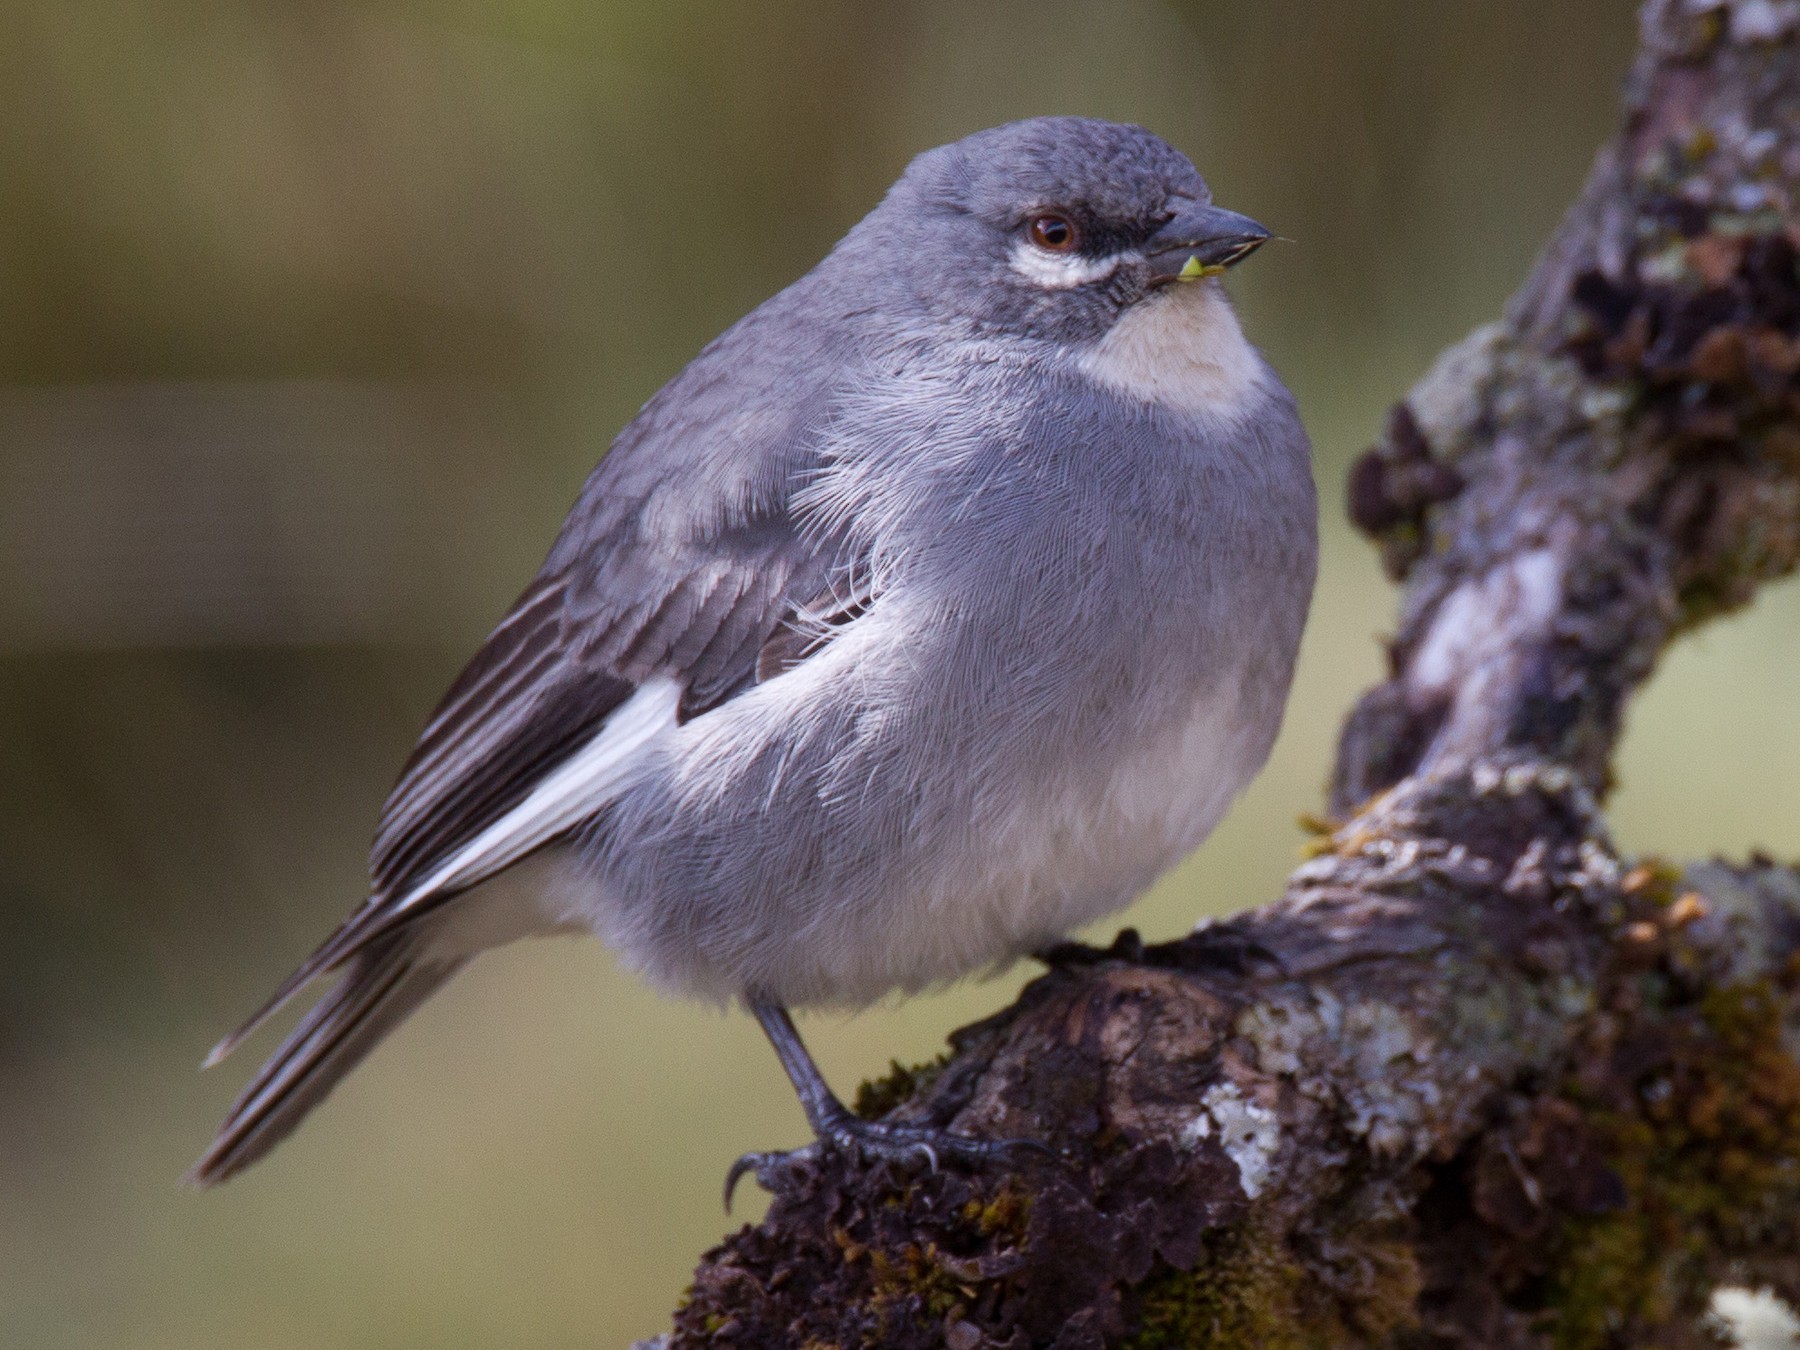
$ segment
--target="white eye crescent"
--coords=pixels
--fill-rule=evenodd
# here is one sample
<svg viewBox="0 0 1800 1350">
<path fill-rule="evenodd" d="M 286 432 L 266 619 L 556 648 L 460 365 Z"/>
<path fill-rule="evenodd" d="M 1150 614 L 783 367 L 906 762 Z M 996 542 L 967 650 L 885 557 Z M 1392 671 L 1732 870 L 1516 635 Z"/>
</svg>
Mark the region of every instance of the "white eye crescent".
<svg viewBox="0 0 1800 1350">
<path fill-rule="evenodd" d="M 1124 263 L 1133 259 L 1137 255 L 1126 253 L 1098 258 L 1087 257 L 1077 253 L 1048 251 L 1026 240 L 1020 240 L 1015 244 L 1010 262 L 1012 270 L 1033 283 L 1048 289 L 1071 289 L 1107 278 Z"/>
</svg>

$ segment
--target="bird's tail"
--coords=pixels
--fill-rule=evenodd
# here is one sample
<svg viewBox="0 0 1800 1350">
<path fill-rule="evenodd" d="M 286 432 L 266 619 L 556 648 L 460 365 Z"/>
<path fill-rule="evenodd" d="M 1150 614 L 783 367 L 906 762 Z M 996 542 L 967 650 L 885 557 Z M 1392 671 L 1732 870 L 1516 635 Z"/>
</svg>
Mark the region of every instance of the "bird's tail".
<svg viewBox="0 0 1800 1350">
<path fill-rule="evenodd" d="M 204 1188 L 224 1180 L 256 1161 L 293 1131 L 300 1121 L 380 1040 L 462 967 L 463 960 L 422 958 L 409 934 L 397 934 L 371 943 L 346 963 L 340 982 L 307 1015 L 263 1067 L 235 1103 L 210 1147 L 189 1172 L 187 1181 Z"/>
</svg>

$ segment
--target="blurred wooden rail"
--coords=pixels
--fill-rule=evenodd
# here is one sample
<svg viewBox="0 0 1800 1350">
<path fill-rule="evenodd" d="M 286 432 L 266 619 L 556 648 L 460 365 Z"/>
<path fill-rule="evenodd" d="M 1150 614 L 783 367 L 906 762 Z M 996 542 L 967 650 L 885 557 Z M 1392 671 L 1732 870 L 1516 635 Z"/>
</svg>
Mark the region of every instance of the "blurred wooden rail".
<svg viewBox="0 0 1800 1350">
<path fill-rule="evenodd" d="M 317 381 L 59 386 L 0 392 L 0 651 L 240 644 L 465 642 L 467 613 L 497 613 L 505 600 L 510 556 L 493 561 L 494 542 L 542 534 L 512 529 L 533 501 L 520 469 L 544 458 L 516 453 L 529 432 L 520 413 L 498 395 L 433 386 Z M 470 531 L 485 542 L 481 550 L 463 544 Z"/>
</svg>

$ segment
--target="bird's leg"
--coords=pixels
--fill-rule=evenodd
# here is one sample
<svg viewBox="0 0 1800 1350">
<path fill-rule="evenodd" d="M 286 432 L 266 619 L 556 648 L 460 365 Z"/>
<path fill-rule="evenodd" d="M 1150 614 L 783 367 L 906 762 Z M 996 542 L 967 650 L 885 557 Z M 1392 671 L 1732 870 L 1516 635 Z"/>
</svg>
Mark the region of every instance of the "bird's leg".
<svg viewBox="0 0 1800 1350">
<path fill-rule="evenodd" d="M 779 1004 L 754 1000 L 748 1005 L 762 1028 L 797 1094 L 808 1122 L 817 1137 L 835 1143 L 844 1143 L 858 1119 L 834 1094 L 804 1044 L 787 1009 Z"/>
<path fill-rule="evenodd" d="M 740 1157 L 729 1171 L 724 1191 L 727 1210 L 738 1179 L 752 1170 L 765 1189 L 776 1190 L 786 1169 L 817 1154 L 820 1149 L 835 1149 L 851 1155 L 896 1161 L 922 1162 L 935 1170 L 944 1159 L 975 1165 L 1016 1158 L 1026 1151 L 1052 1156 L 1048 1148 L 1034 1141 L 1003 1141 L 974 1139 L 929 1126 L 869 1121 L 857 1116 L 835 1096 L 805 1046 L 785 1006 L 752 998 L 747 1004 L 764 1031 L 793 1086 L 818 1142 L 793 1152 L 750 1153 Z"/>
</svg>

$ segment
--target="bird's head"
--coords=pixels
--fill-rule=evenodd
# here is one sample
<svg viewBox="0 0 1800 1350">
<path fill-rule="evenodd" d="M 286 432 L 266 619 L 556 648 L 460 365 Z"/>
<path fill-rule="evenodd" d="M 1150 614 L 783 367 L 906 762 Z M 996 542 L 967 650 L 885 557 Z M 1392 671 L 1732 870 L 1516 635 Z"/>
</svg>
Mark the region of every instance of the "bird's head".
<svg viewBox="0 0 1800 1350">
<path fill-rule="evenodd" d="M 1103 338 L 1132 307 L 1187 288 L 1216 290 L 1213 279 L 1271 237 L 1257 221 L 1213 205 L 1208 187 L 1187 157 L 1144 128 L 1076 117 L 1045 117 L 996 127 L 919 155 L 861 229 L 868 245 L 905 251 L 910 291 L 931 311 L 962 316 L 985 329 L 1083 345 Z"/>
</svg>

